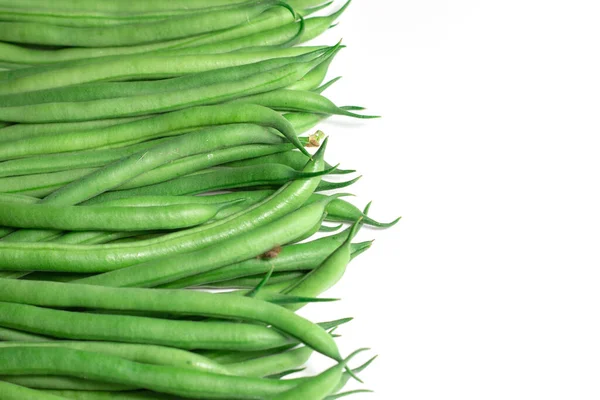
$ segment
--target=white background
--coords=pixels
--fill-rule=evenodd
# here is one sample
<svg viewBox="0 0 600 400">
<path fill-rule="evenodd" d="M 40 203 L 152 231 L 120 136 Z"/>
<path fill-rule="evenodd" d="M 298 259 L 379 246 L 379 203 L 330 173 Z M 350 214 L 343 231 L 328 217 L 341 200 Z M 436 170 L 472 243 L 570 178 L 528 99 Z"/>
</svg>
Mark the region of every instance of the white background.
<svg viewBox="0 0 600 400">
<path fill-rule="evenodd" d="M 317 321 L 352 316 L 356 319 L 341 329 L 340 345 L 345 355 L 360 347 L 370 346 L 380 358 L 361 376 L 374 395 L 356 395 L 353 399 L 438 399 L 600 399 L 600 259 L 599 122 L 600 98 L 600 11 L 597 1 L 469 1 L 465 0 L 393 1 L 355 0 L 337 26 L 316 42 L 329 45 L 342 38 L 347 46 L 332 64 L 329 77 L 344 76 L 326 95 L 339 104 L 365 105 L 370 112 L 384 116 L 381 120 L 359 121 L 337 117 L 319 126 L 331 136 L 328 161 L 359 170 L 364 178 L 352 188 L 359 206 L 373 199 L 372 216 L 386 221 L 402 214 L 402 222 L 387 231 L 362 230 L 358 239 L 377 239 L 372 249 L 351 264 L 342 282 L 325 296 L 343 298 L 342 302 L 308 307 L 302 312 Z M 326 360 L 315 358 L 310 371 L 316 371 L 329 365 Z"/>
</svg>

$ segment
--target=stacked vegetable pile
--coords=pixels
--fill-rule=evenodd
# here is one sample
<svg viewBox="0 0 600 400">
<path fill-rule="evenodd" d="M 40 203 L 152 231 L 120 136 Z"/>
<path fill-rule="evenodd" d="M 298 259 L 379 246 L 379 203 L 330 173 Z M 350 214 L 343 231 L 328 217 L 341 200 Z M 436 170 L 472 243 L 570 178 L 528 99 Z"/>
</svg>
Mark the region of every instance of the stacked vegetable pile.
<svg viewBox="0 0 600 400">
<path fill-rule="evenodd" d="M 321 94 L 334 80 L 323 84 L 330 63 L 343 46 L 299 46 L 330 28 L 348 4 L 328 16 L 310 16 L 331 4 L 316 0 L 52 0 L 0 0 L 0 261 L 0 398 L 5 399 L 335 399 L 348 381 L 371 362 L 352 370 L 338 349 L 333 330 L 350 319 L 314 323 L 294 313 L 305 304 L 330 300 L 318 297 L 340 279 L 349 261 L 369 248 L 372 242 L 352 243 L 362 224 L 383 227 L 393 225 L 378 223 L 337 194 L 320 193 L 349 186 L 356 181 L 322 177 L 352 173 L 324 162 L 327 139 L 313 127 L 330 115 L 369 118 L 355 113 L 360 107 L 339 107 Z M 336 365 L 316 376 L 282 380 L 302 368 L 315 350 L 336 361 Z M 316 233 L 340 229 L 323 224 L 324 220 L 350 223 L 345 231 L 314 239 Z"/>
</svg>

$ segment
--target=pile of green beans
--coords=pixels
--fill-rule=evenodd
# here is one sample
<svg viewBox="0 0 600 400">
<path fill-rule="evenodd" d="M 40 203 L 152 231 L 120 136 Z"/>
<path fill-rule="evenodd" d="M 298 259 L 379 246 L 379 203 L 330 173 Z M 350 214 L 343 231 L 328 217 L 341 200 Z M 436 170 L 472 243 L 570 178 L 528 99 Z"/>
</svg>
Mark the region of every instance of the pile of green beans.
<svg viewBox="0 0 600 400">
<path fill-rule="evenodd" d="M 322 93 L 340 79 L 325 80 L 344 44 L 302 45 L 330 29 L 350 5 L 350 1 L 302 0 L 19 0 L 0 0 L 0 398 L 5 399 L 177 399 L 332 400 L 369 390 L 343 391 L 347 383 L 372 363 L 374 356 L 357 368 L 349 366 L 362 350 L 338 348 L 336 330 L 353 318 L 316 323 L 295 312 L 309 303 L 322 308 L 339 300 L 326 297 L 326 291 L 341 280 L 350 262 L 371 248 L 373 240 L 360 241 L 355 238 L 363 226 L 383 230 L 399 221 L 381 222 L 369 216 L 370 202 L 363 211 L 348 200 L 349 193 L 331 192 L 349 187 L 358 180 L 350 166 L 325 162 L 329 138 L 316 128 L 325 118 L 375 118 L 359 106 L 337 104 Z M 312 377 L 302 373 L 317 352 L 333 360 L 336 365 Z"/>
</svg>

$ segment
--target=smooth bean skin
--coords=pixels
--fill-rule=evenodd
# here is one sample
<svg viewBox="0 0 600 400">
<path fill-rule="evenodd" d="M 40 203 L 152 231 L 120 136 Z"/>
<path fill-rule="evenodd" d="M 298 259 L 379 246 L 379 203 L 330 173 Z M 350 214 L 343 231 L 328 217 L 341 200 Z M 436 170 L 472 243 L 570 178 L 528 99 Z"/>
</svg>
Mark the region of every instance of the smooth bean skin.
<svg viewBox="0 0 600 400">
<path fill-rule="evenodd" d="M 5 400 L 25 400 L 23 399 L 32 400 L 64 400 L 65 398 L 46 393 L 31 389 L 16 385 L 11 383 L 0 381 L 0 393 L 2 393 L 2 398 Z"/>
<path fill-rule="evenodd" d="M 249 64 L 207 71 L 169 79 L 144 81 L 106 82 L 87 83 L 71 87 L 71 86 L 0 96 L 0 103 L 4 106 L 17 106 L 56 102 L 76 102 L 123 97 L 135 96 L 200 87 L 231 81 L 237 81 L 258 74 L 303 62 L 308 62 L 323 54 L 325 50 L 314 50 L 316 51 L 294 57 L 276 58 Z"/>
<path fill-rule="evenodd" d="M 227 365 L 227 370 L 233 374 L 242 376 L 263 377 L 278 373 L 301 366 L 307 362 L 310 357 L 314 352 L 311 348 L 304 347 L 299 348 L 274 355 Z"/>
<path fill-rule="evenodd" d="M 60 376 L 36 375 L 20 375 L 16 376 L 4 375 L 0 375 L 0 381 L 10 382 L 21 386 L 39 390 L 67 389 L 87 391 L 105 391 L 110 392 L 132 390 L 136 388 L 118 384 L 98 382 L 79 378 L 75 378 Z"/>
<path fill-rule="evenodd" d="M 229 322 L 205 321 L 177 321 L 165 319 L 131 316 L 62 311 L 21 304 L 0 302 L 0 325 L 61 339 L 80 340 L 108 341 L 167 346 L 188 350 L 195 349 L 258 350 L 273 348 L 287 344 L 289 339 L 277 331 L 258 325 Z"/>
<path fill-rule="evenodd" d="M 225 294 L 215 294 L 191 291 L 126 288 L 116 288 L 66 283 L 0 279 L 0 301 L 14 302 L 39 306 L 68 308 L 79 307 L 108 310 L 157 312 L 161 313 L 194 315 L 230 319 L 242 319 L 248 321 L 255 321 L 270 325 L 295 338 L 330 358 L 341 360 L 336 344 L 327 332 L 320 327 L 284 308 L 261 300 Z"/>
<path fill-rule="evenodd" d="M 14 124 L 0 130 L 0 143 L 30 137 L 43 136 L 49 134 L 54 134 L 86 130 L 122 124 L 128 122 L 148 118 L 149 116 L 142 117 L 122 118 L 93 121 L 44 124 Z"/>
<path fill-rule="evenodd" d="M 271 196 L 240 214 L 198 228 L 194 228 L 167 235 L 157 239 L 140 241 L 134 244 L 118 245 L 80 246 L 39 243 L 18 243 L 0 242 L 0 265 L 9 270 L 63 270 L 78 272 L 88 272 L 95 270 L 106 271 L 106 268 L 116 269 L 176 253 L 193 251 L 221 241 L 275 220 L 298 208 L 310 195 L 320 180 L 319 176 L 292 182 Z M 317 153 L 314 160 L 308 163 L 305 171 L 313 171 L 321 169 L 323 164 L 322 154 L 326 141 L 321 148 L 321 153 Z M 15 268 L 18 263 L 20 268 Z"/>
<path fill-rule="evenodd" d="M 237 5 L 247 2 L 247 0 L 174 0 L 167 3 L 160 0 L 147 0 L 143 2 L 133 2 L 127 3 L 117 0 L 107 0 L 100 2 L 88 0 L 54 0 L 52 4 L 52 9 L 59 10 L 98 13 L 133 14 L 179 10 L 183 11 L 194 10 L 200 10 L 208 8 Z M 7 4 L 12 7 L 23 8 L 31 7 L 44 9 L 47 4 L 45 0 L 22 0 L 16 3 L 6 0 L 2 0 L 0 4 Z"/>
<path fill-rule="evenodd" d="M 357 118 L 379 118 L 375 116 L 368 116 L 357 114 L 337 106 L 327 98 L 318 93 L 307 91 L 284 89 L 278 89 L 270 92 L 249 96 L 231 101 L 230 103 L 242 103 L 257 104 L 281 111 L 301 112 L 318 113 L 330 115 L 339 115 Z"/>
<path fill-rule="evenodd" d="M 254 124 L 275 129 L 282 133 L 292 143 L 306 153 L 306 151 L 299 141 L 291 124 L 276 112 L 265 107 L 251 104 L 200 106 L 163 114 L 150 118 L 118 125 L 84 131 L 27 138 L 12 141 L 0 146 L 0 160 L 7 160 L 42 154 L 47 154 L 90 149 L 122 143 L 131 144 L 162 136 L 172 136 L 196 130 L 212 125 Z"/>
<path fill-rule="evenodd" d="M 84 101 L 65 101 L 34 104 L 16 106 L 0 107 L 0 120 L 31 123 L 50 122 L 67 122 L 93 120 L 121 117 L 130 117 L 172 111 L 193 106 L 215 104 L 253 94 L 266 92 L 282 88 L 297 81 L 329 56 L 327 54 L 312 61 L 283 66 L 272 70 L 255 74 L 238 80 L 215 83 L 211 85 L 137 95 L 133 97 L 124 97 L 106 98 Z M 28 113 L 35 114 L 28 117 L 23 115 Z"/>
<path fill-rule="evenodd" d="M 0 176 L 14 176 L 41 173 L 57 172 L 67 170 L 99 167 L 157 145 L 171 139 L 168 137 L 116 148 L 85 150 L 53 154 L 41 155 L 6 161 L 0 163 Z M 316 114 L 302 113 L 288 113 L 283 116 L 290 122 L 297 133 L 303 133 L 313 127 L 323 118 L 319 116 L 315 119 Z M 199 170 L 204 165 L 208 165 L 201 155 L 197 158 L 190 156 L 164 166 L 168 170 L 173 163 L 181 166 L 181 170 L 187 172 L 175 174 L 179 176 L 194 172 L 197 164 Z M 147 174 L 163 174 L 157 171 L 163 168 L 159 167 Z M 24 138 L 30 136 L 30 132 L 23 132 L 18 135 Z M 31 136 L 44 136 L 43 131 L 38 135 L 31 132 Z M 47 124 L 51 125 L 70 125 L 78 123 L 67 123 L 65 124 Z M 300 164 L 294 164 L 294 169 L 301 169 Z M 249 152 L 250 157 L 256 157 L 253 152 Z M 66 127 L 64 132 L 68 132 L 70 128 Z M 280 150 L 273 146 L 268 148 Z M 14 126 L 29 126 L 26 124 Z M 265 153 L 267 148 L 263 147 Z M 298 138 L 303 142 L 303 138 Z M 228 156 L 233 157 L 233 153 Z M 175 164 L 172 168 L 176 169 Z"/>
<path fill-rule="evenodd" d="M 68 390 L 43 390 L 43 392 L 60 396 L 62 396 L 66 399 L 79 400 L 115 400 L 115 396 L 112 392 L 94 391 Z M 128 391 L 119 393 L 118 400 L 182 400 L 185 398 L 178 396 L 174 396 L 148 391 Z"/>
<path fill-rule="evenodd" d="M 94 352 L 113 355 L 119 357 L 138 362 L 157 365 L 167 365 L 213 372 L 223 374 L 232 374 L 225 367 L 214 361 L 195 353 L 181 350 L 176 348 L 148 345 L 112 342 L 72 341 L 53 341 L 49 342 L 0 342 L 0 348 L 15 347 L 62 347 Z"/>
<path fill-rule="evenodd" d="M 278 394 L 270 398 L 273 400 L 296 400 L 300 399 L 323 400 L 336 389 L 343 376 L 346 365 L 355 355 L 364 350 L 358 350 L 349 356 L 348 358 L 318 375 L 308 379 L 304 382 L 289 390 Z"/>
<path fill-rule="evenodd" d="M 352 226 L 345 242 L 337 249 L 318 267 L 310 272 L 302 279 L 297 283 L 288 288 L 284 293 L 290 295 L 308 297 L 317 297 L 337 283 L 343 275 L 347 266 L 352 258 L 352 245 L 351 241 L 361 225 L 361 219 Z M 287 308 L 296 311 L 305 305 L 301 303 L 285 305 Z"/>
<path fill-rule="evenodd" d="M 138 231 L 179 229 L 199 225 L 212 219 L 217 213 L 221 207 L 212 205 L 184 204 L 155 207 L 114 207 L 58 206 L 43 204 L 28 205 L 0 202 L 0 225 L 21 228 L 46 229 L 77 231 L 95 230 L 108 231 Z"/>
<path fill-rule="evenodd" d="M 0 177 L 5 177 L 46 173 L 61 172 L 67 170 L 73 170 L 85 168 L 95 168 L 102 167 L 110 163 L 155 146 L 158 144 L 170 139 L 169 137 L 162 139 L 157 139 L 120 148 L 100 150 L 89 150 L 77 152 L 61 153 L 24 158 L 6 161 L 0 163 Z"/>
<path fill-rule="evenodd" d="M 312 207 L 303 207 L 291 213 L 272 223 L 261 226 L 230 239 L 194 252 L 180 254 L 163 259 L 159 259 L 94 276 L 77 280 L 73 283 L 119 287 L 153 287 L 245 260 L 263 253 L 279 245 L 285 244 L 295 240 L 302 236 L 320 221 L 327 203 L 316 204 Z"/>
<path fill-rule="evenodd" d="M 299 55 L 316 50 L 323 47 L 307 47 L 291 49 L 249 51 L 227 54 L 200 54 L 192 49 L 184 49 L 156 54 L 148 54 L 125 56 L 118 56 L 87 60 L 72 61 L 44 66 L 7 71 L 0 74 L 0 95 L 11 94 L 61 87 L 92 82 L 131 79 L 151 79 L 168 78 L 229 67 L 250 64 L 269 59 Z"/>
<path fill-rule="evenodd" d="M 53 339 L 42 336 L 7 328 L 0 327 L 0 341 L 21 342 L 31 342 L 29 343 L 38 342 L 43 342 L 48 341 Z"/>
<path fill-rule="evenodd" d="M 263 143 L 281 143 L 282 139 L 273 133 L 258 125 L 237 124 L 204 128 L 198 132 L 189 134 L 161 143 L 154 147 L 123 159 L 91 173 L 54 191 L 43 199 L 42 203 L 52 205 L 73 205 L 79 203 L 113 188 L 143 173 L 174 159 L 184 156 L 228 145 L 258 142 Z M 15 232 L 6 237 L 10 241 L 37 241 L 45 239 L 56 233 L 51 231 L 30 231 Z"/>
<path fill-rule="evenodd" d="M 19 43 L 58 46 L 86 47 L 126 46 L 149 43 L 195 35 L 229 28 L 247 21 L 272 7 L 284 4 L 274 0 L 262 0 L 250 3 L 246 6 L 218 9 L 204 13 L 192 13 L 153 22 L 138 23 L 101 27 L 71 27 L 25 22 L 0 22 L 0 40 Z"/>
<path fill-rule="evenodd" d="M 35 174 L 24 176 L 8 177 L 0 178 L 0 187 L 3 193 L 12 194 L 19 194 L 36 197 L 42 197 L 51 193 L 61 187 L 73 181 L 85 177 L 96 170 L 92 168 L 83 168 L 70 171 L 62 171 L 49 173 Z"/>
<path fill-rule="evenodd" d="M 286 9 L 282 7 L 277 7 L 268 10 L 252 19 L 250 23 L 241 24 L 231 28 L 207 34 L 140 45 L 96 48 L 64 48 L 53 50 L 42 50 L 18 46 L 7 43 L 0 43 L 0 60 L 32 65 L 49 64 L 75 60 L 115 56 L 121 56 L 154 52 L 154 53 L 173 49 L 204 45 L 230 40 L 269 30 L 294 21 L 294 16 Z M 318 8 L 301 11 L 304 16 L 316 12 Z"/>
<path fill-rule="evenodd" d="M 138 196 L 157 195 L 189 195 L 205 193 L 210 191 L 248 187 L 267 184 L 280 185 L 293 180 L 313 177 L 311 176 L 326 174 L 327 171 L 312 173 L 305 173 L 281 164 L 263 164 L 244 167 L 222 167 L 214 168 L 172 179 L 168 181 L 146 186 L 122 190 L 117 189 L 97 196 L 84 204 L 97 204 L 106 201 Z"/>
<path fill-rule="evenodd" d="M 237 377 L 168 366 L 158 366 L 139 363 L 107 355 L 64 348 L 20 348 L 0 349 L 0 374 L 9 375 L 26 375 L 39 374 L 58 375 L 74 377 L 133 386 L 140 386 L 150 390 L 192 398 L 227 398 L 254 399 L 272 396 L 295 385 L 289 382 L 255 378 Z"/>
<path fill-rule="evenodd" d="M 185 157 L 152 170 L 138 176 L 124 183 L 117 188 L 119 190 L 131 189 L 155 184 L 167 181 L 212 167 L 225 164 L 234 160 L 236 161 L 275 153 L 284 152 L 294 148 L 292 144 L 270 145 L 265 145 L 255 144 L 238 146 L 222 149 L 212 152 Z M 306 162 L 294 169 L 302 169 L 309 159 L 305 158 Z"/>
<path fill-rule="evenodd" d="M 193 287 L 254 275 L 265 274 L 272 269 L 274 272 L 293 271 L 312 270 L 322 263 L 327 257 L 345 241 L 348 232 L 341 233 L 322 238 L 309 242 L 284 246 L 275 258 L 260 257 L 250 259 L 214 270 L 169 283 L 158 287 L 173 289 Z M 353 250 L 357 251 L 362 248 L 364 244 L 354 246 Z"/>
</svg>

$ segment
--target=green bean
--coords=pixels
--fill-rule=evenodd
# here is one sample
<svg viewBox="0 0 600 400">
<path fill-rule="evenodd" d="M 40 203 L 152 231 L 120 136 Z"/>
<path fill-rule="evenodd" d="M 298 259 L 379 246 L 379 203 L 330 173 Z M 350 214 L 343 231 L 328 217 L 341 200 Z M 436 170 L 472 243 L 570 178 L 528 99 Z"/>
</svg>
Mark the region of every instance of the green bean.
<svg viewBox="0 0 600 400">
<path fill-rule="evenodd" d="M 328 219 L 333 221 L 352 222 L 361 218 L 365 224 L 381 228 L 388 228 L 393 226 L 400 221 L 401 217 L 387 223 L 382 223 L 372 219 L 353 205 L 341 199 L 336 199 L 327 207 Z M 319 194 L 313 194 L 307 202 L 318 201 L 326 196 Z"/>
<path fill-rule="evenodd" d="M 73 170 L 102 167 L 110 163 L 143 151 L 171 139 L 169 138 L 164 138 L 135 144 L 128 146 L 119 148 L 99 150 L 87 150 L 76 152 L 70 152 L 36 156 L 6 161 L 0 163 L 0 176 L 4 177 L 9 176 L 30 175 L 35 174 L 61 172 L 67 170 Z"/>
<path fill-rule="evenodd" d="M 309 72 L 301 79 L 295 83 L 294 83 L 285 88 L 287 89 L 292 90 L 312 90 L 317 89 L 324 80 L 327 74 L 330 65 L 333 60 L 333 56 L 327 60 L 319 65 Z"/>
<path fill-rule="evenodd" d="M 234 160 L 241 160 L 290 150 L 295 147 L 291 144 L 271 145 L 264 145 L 256 144 L 254 145 L 245 145 L 228 148 L 186 157 L 180 159 L 156 168 L 126 182 L 117 188 L 119 190 L 131 189 L 155 184 L 167 181 L 212 167 L 221 165 Z M 306 163 L 305 161 L 299 169 L 301 169 Z"/>
<path fill-rule="evenodd" d="M 9 94 L 54 88 L 90 82 L 133 79 L 149 79 L 167 78 L 223 68 L 255 63 L 269 59 L 295 56 L 316 50 L 323 47 L 305 47 L 276 50 L 263 50 L 225 54 L 198 54 L 189 49 L 183 49 L 167 53 L 107 57 L 96 59 L 75 61 L 9 71 L 0 74 L 0 94 Z"/>
<path fill-rule="evenodd" d="M 66 398 L 53 395 L 54 394 L 45 393 L 13 384 L 5 382 L 0 381 L 0 391 L 4 400 L 21 400 L 25 399 L 32 400 L 63 400 Z"/>
<path fill-rule="evenodd" d="M 63 267 L 71 263 L 73 268 L 79 265 L 94 266 L 105 268 L 109 266 L 114 269 L 183 251 L 194 251 L 278 219 L 296 209 L 306 201 L 320 181 L 320 176 L 296 181 L 286 185 L 277 192 L 241 213 L 205 226 L 185 230 L 158 238 L 125 245 L 74 246 L 54 245 L 49 250 L 47 244 L 25 244 L 0 242 L 0 259 L 4 256 L 9 256 L 1 263 L 10 265 L 27 260 L 31 261 L 29 269 L 42 270 L 41 263 L 44 259 L 49 270 L 59 264 Z M 321 171 L 323 164 L 323 157 L 327 143 L 327 139 L 305 168 L 305 172 Z M 38 251 L 34 251 L 32 247 L 39 247 Z M 28 268 L 18 268 L 24 270 Z"/>
<path fill-rule="evenodd" d="M 84 204 L 95 204 L 107 201 L 137 196 L 158 195 L 186 195 L 199 194 L 211 191 L 226 189 L 239 188 L 267 184 L 281 185 L 293 180 L 330 173 L 330 169 L 316 173 L 308 173 L 300 172 L 281 164 L 262 164 L 245 167 L 221 167 L 205 170 L 192 174 L 173 179 L 169 181 L 131 189 L 119 190 L 104 193 L 93 198 Z"/>
<path fill-rule="evenodd" d="M 353 226 L 345 242 L 337 249 L 317 268 L 313 270 L 297 283 L 287 289 L 284 293 L 295 296 L 316 297 L 334 285 L 340 280 L 344 273 L 348 264 L 352 258 L 351 253 L 352 252 L 351 241 L 360 227 L 362 220 L 358 221 Z M 285 307 L 296 311 L 301 308 L 304 304 L 290 304 Z"/>
<path fill-rule="evenodd" d="M 199 225 L 208 221 L 214 217 L 222 206 L 191 204 L 185 204 L 155 207 L 118 207 L 102 206 L 98 207 L 50 205 L 42 204 L 29 205 L 0 202 L 0 224 L 4 226 L 23 228 L 81 231 L 97 230 L 104 231 L 137 231 L 179 229 Z"/>
<path fill-rule="evenodd" d="M 342 393 L 337 393 L 339 394 L 332 395 L 325 397 L 325 400 L 336 400 L 343 397 L 360 393 L 371 393 L 374 391 L 362 389 L 358 389 L 360 390 L 355 390 Z"/>
<path fill-rule="evenodd" d="M 47 196 L 42 202 L 46 204 L 57 205 L 65 205 L 76 204 L 121 184 L 138 175 L 173 159 L 207 150 L 217 147 L 235 143 L 261 142 L 266 143 L 280 142 L 280 138 L 261 127 L 256 125 L 240 125 L 228 126 L 221 126 L 205 128 L 197 133 L 191 133 L 160 144 L 148 150 L 132 155 L 64 186 Z M 38 241 L 50 236 L 54 232 L 46 231 L 23 231 L 11 234 L 5 238 L 14 241 Z"/>
<path fill-rule="evenodd" d="M 106 82 L 88 83 L 72 87 L 71 86 L 0 96 L 0 103 L 4 106 L 16 106 L 54 102 L 69 102 L 86 101 L 122 97 L 135 96 L 194 88 L 247 78 L 253 75 L 304 62 L 311 61 L 325 52 L 321 48 L 312 52 L 293 57 L 286 57 L 270 59 L 254 63 L 196 73 L 168 79 L 149 81 Z"/>
<path fill-rule="evenodd" d="M 263 0 L 255 2 L 249 2 L 241 6 L 200 13 L 192 13 L 157 21 L 100 27 L 86 27 L 82 28 L 25 22 L 0 22 L 0 40 L 11 42 L 59 46 L 90 47 L 125 46 L 155 42 L 211 32 L 232 27 L 250 20 L 268 9 L 277 6 L 288 7 L 292 13 L 294 11 L 287 4 L 274 0 Z"/>
<path fill-rule="evenodd" d="M 234 279 L 226 281 L 212 283 L 207 285 L 203 285 L 204 288 L 253 288 L 264 279 L 264 275 L 255 275 L 257 276 L 252 276 Z M 268 282 L 267 286 L 284 282 L 296 281 L 297 278 L 301 278 L 305 276 L 306 272 L 302 271 L 296 271 L 292 272 L 279 272 L 273 273 Z"/>
<path fill-rule="evenodd" d="M 84 168 L 73 170 L 20 176 L 6 177 L 0 178 L 0 186 L 3 193 L 12 194 L 10 193 L 21 194 L 36 197 L 42 197 L 49 194 L 68 183 L 86 176 L 96 170 L 92 168 Z"/>
<path fill-rule="evenodd" d="M 327 89 L 330 87 L 342 78 L 343 77 L 339 76 L 335 78 L 334 78 L 322 85 L 317 88 L 312 90 L 313 92 L 321 94 Z M 346 109 L 348 109 L 347 106 Z"/>
<path fill-rule="evenodd" d="M 341 233 L 305 243 L 296 244 L 283 247 L 276 257 L 270 258 L 256 258 L 233 264 L 215 270 L 185 278 L 159 287 L 173 289 L 178 288 L 197 287 L 244 277 L 267 273 L 271 268 L 275 272 L 294 271 L 313 270 L 325 260 L 343 241 L 348 232 Z M 352 246 L 352 255 L 356 256 L 370 247 L 371 242 L 362 242 Z"/>
<path fill-rule="evenodd" d="M 290 111 L 316 113 L 331 115 L 340 115 L 363 119 L 378 118 L 377 116 L 372 116 L 357 114 L 342 108 L 338 107 L 332 102 L 318 93 L 307 91 L 284 89 L 280 89 L 269 92 L 262 93 L 233 100 L 229 103 L 243 103 L 258 104 L 281 111 Z"/>
<path fill-rule="evenodd" d="M 235 375 L 243 376 L 262 377 L 277 373 L 300 366 L 307 362 L 314 351 L 308 347 L 302 347 L 274 355 L 227 365 L 227 371 Z"/>
<path fill-rule="evenodd" d="M 92 381 L 85 379 L 57 376 L 35 375 L 16 376 L 0 375 L 0 381 L 8 382 L 33 389 L 44 390 L 59 390 L 66 389 L 88 391 L 105 391 L 109 392 L 130 390 L 135 389 L 135 387 L 116 384 Z"/>
<path fill-rule="evenodd" d="M 67 390 L 51 390 L 49 391 L 43 390 L 48 393 L 63 396 L 67 399 L 80 400 L 107 400 L 105 399 L 115 400 L 115 396 L 113 392 L 91 391 Z M 126 392 L 120 392 L 119 394 L 118 400 L 181 400 L 185 398 L 177 396 L 171 396 L 149 391 L 128 391 Z"/>
<path fill-rule="evenodd" d="M 59 135 L 51 135 L 12 141 L 10 146 L 0 147 L 0 160 L 6 160 L 42 154 L 90 149 L 102 146 L 113 145 L 135 141 L 139 142 L 163 135 L 174 135 L 192 131 L 204 126 L 243 123 L 255 123 L 277 129 L 298 147 L 304 149 L 299 142 L 291 125 L 287 120 L 275 112 L 261 106 L 247 104 L 233 105 L 199 106 L 156 116 L 151 118 L 108 127 L 79 132 L 66 133 Z"/>
<path fill-rule="evenodd" d="M 117 125 L 137 120 L 149 118 L 147 115 L 142 117 L 138 117 L 100 120 L 96 121 L 75 122 L 44 124 L 15 124 L 7 127 L 0 130 L 0 142 L 6 142 L 21 139 L 28 137 L 33 137 L 69 132 L 88 130 L 92 129 Z"/>
<path fill-rule="evenodd" d="M 0 341 L 6 341 L 15 342 L 43 342 L 48 341 L 53 339 L 42 336 L 16 330 L 7 328 L 0 327 Z M 0 342 L 0 346 L 4 343 Z"/>
<path fill-rule="evenodd" d="M 13 176 L 63 171 L 68 170 L 99 167 L 159 144 L 170 139 L 162 138 L 117 148 L 86 150 L 63 153 L 42 155 L 7 161 L 0 163 L 0 176 Z M 205 157 L 219 158 L 214 155 L 206 154 L 186 157 L 149 172 L 147 178 L 138 177 L 142 180 L 148 179 L 152 184 L 160 181 L 153 181 L 150 176 L 157 180 L 159 176 L 181 176 L 209 166 Z M 294 113 L 284 115 L 290 122 L 297 132 L 302 132 L 314 122 L 313 114 Z M 251 149 L 257 150 L 261 147 L 265 152 L 270 149 L 279 151 L 288 145 L 266 147 L 261 145 L 257 145 Z M 224 152 L 223 157 L 227 154 L 232 157 L 238 152 L 232 149 Z M 261 155 L 250 151 L 247 155 L 254 157 Z M 294 164 L 295 169 L 300 169 L 300 164 Z M 244 147 L 249 151 L 249 147 Z"/>
<path fill-rule="evenodd" d="M 301 399 L 322 400 L 332 393 L 342 378 L 344 369 L 349 361 L 357 354 L 363 351 L 364 348 L 353 353 L 347 358 L 319 375 L 310 379 L 287 391 L 271 397 L 272 400 L 296 400 Z"/>
<path fill-rule="evenodd" d="M 52 10 L 64 10 L 69 11 L 74 10 L 82 12 L 100 13 L 133 14 L 153 12 L 169 12 L 175 10 L 185 11 L 189 10 L 210 8 L 222 6 L 238 6 L 245 3 L 248 0 L 174 0 L 167 3 L 160 0 L 147 0 L 143 2 L 131 2 L 127 3 L 117 0 L 105 0 L 101 2 L 90 0 L 54 0 L 52 3 Z M 43 9 L 47 7 L 48 3 L 44 0 L 21 0 L 16 3 L 9 0 L 2 0 L 0 4 L 7 4 L 13 7 L 22 8 L 34 8 Z"/>
<path fill-rule="evenodd" d="M 114 383 L 139 386 L 156 391 L 192 398 L 227 398 L 252 399 L 269 397 L 295 386 L 294 382 L 279 381 L 255 378 L 236 377 L 180 368 L 142 364 L 106 355 L 69 349 L 14 348 L 16 349 L 1 349 L 0 373 L 9 374 L 29 374 L 43 372 L 48 374 L 87 378 Z"/>
<path fill-rule="evenodd" d="M 197 315 L 229 319 L 240 319 L 261 322 L 274 327 L 304 343 L 319 352 L 337 360 L 341 359 L 335 342 L 324 329 L 282 307 L 261 300 L 225 294 L 216 294 L 193 291 L 118 288 L 112 288 L 79 284 L 0 279 L 0 301 L 9 301 L 48 307 L 82 307 L 109 310 L 157 312 L 161 313 Z M 73 324 L 67 324 L 67 330 Z"/>
<path fill-rule="evenodd" d="M 49 342 L 12 342 L 4 343 L 0 342 L 0 348 L 15 347 L 62 347 L 113 355 L 130 360 L 148 364 L 176 366 L 214 372 L 222 374 L 233 374 L 228 369 L 214 361 L 195 353 L 189 352 L 174 348 L 151 345 L 120 343 L 84 341 L 53 341 Z"/>
<path fill-rule="evenodd" d="M 107 286 L 132 287 L 153 287 L 245 260 L 263 253 L 279 245 L 293 241 L 312 228 L 320 219 L 327 203 L 322 203 L 314 207 L 308 208 L 304 207 L 278 220 L 212 246 L 204 248 L 195 252 L 179 254 L 165 259 L 159 259 L 75 281 L 77 283 Z"/>
<path fill-rule="evenodd" d="M 286 165 L 294 169 L 301 169 L 308 162 L 309 158 L 297 151 L 291 149 L 287 151 L 278 152 L 251 158 L 247 158 L 240 160 L 227 163 L 223 166 L 238 167 L 273 163 Z M 353 170 L 343 170 L 337 169 L 331 172 L 333 174 L 345 174 L 357 172 Z M 326 163 L 325 168 L 331 168 L 330 164 Z"/>
<path fill-rule="evenodd" d="M 329 117 L 327 115 L 310 113 L 304 113 L 296 112 L 294 113 L 285 113 L 284 116 L 288 121 L 294 125 L 297 132 L 299 133 L 308 131 L 312 129 L 319 123 Z"/>
<path fill-rule="evenodd" d="M 288 0 L 287 3 L 294 8 L 300 9 L 304 9 L 316 7 L 324 3 L 330 6 L 331 2 L 325 3 L 326 2 L 323 0 Z"/>
<path fill-rule="evenodd" d="M 258 325 L 233 322 L 203 321 L 177 321 L 165 319 L 131 316 L 62 311 L 21 304 L 0 302 L 0 325 L 3 326 L 62 339 L 106 341 L 159 345 L 187 349 L 257 350 L 277 347 L 286 344 L 289 339 L 277 331 Z"/>
<path fill-rule="evenodd" d="M 187 14 L 183 11 L 165 11 L 161 13 L 142 13 L 135 15 L 119 14 L 89 13 L 73 10 L 37 9 L 32 9 L 17 7 L 6 5 L 0 3 L 0 17 L 3 21 L 22 22 L 33 22 L 43 24 L 73 27 L 96 27 L 125 24 L 130 23 L 151 22 Z M 192 12 L 200 12 L 198 9 Z"/>
<path fill-rule="evenodd" d="M 225 41 L 197 46 L 192 46 L 181 49 L 175 49 L 180 54 L 220 54 L 238 51 L 257 50 L 264 50 L 275 47 L 291 46 L 297 43 L 303 43 L 315 38 L 327 30 L 346 8 L 348 3 L 338 11 L 326 17 L 315 17 L 287 24 L 276 28 L 246 36 Z M 163 53 L 168 54 L 175 50 L 168 50 Z"/>
<path fill-rule="evenodd" d="M 46 103 L 4 107 L 0 107 L 0 119 L 9 121 L 34 123 L 45 122 L 83 121 L 119 117 L 129 117 L 171 111 L 198 105 L 208 105 L 239 98 L 240 97 L 273 90 L 284 87 L 298 80 L 326 58 L 319 57 L 312 61 L 289 65 L 253 75 L 240 80 L 229 82 L 217 83 L 207 86 L 138 95 L 133 98 L 129 97 L 108 98 L 88 101 Z M 36 117 L 24 117 L 22 113 L 33 113 Z M 321 57 L 329 57 L 331 53 L 327 53 Z"/>
</svg>

